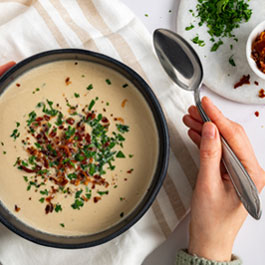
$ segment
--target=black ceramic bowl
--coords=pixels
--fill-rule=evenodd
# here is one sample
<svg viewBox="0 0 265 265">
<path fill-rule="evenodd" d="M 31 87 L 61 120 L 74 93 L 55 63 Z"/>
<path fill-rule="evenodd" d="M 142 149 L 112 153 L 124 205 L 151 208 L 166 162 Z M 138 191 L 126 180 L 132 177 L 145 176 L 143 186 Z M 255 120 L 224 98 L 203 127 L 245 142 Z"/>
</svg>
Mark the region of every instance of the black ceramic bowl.
<svg viewBox="0 0 265 265">
<path fill-rule="evenodd" d="M 25 72 L 40 65 L 50 62 L 61 60 L 83 60 L 100 64 L 110 68 L 116 71 L 132 82 L 141 93 L 152 111 L 155 121 L 159 137 L 159 155 L 154 176 L 153 176 L 151 184 L 146 194 L 142 200 L 129 216 L 123 219 L 116 225 L 102 232 L 90 235 L 80 236 L 72 236 L 70 237 L 54 235 L 38 231 L 20 221 L 11 213 L 5 209 L 0 200 L 0 221 L 12 231 L 25 238 L 36 243 L 47 246 L 61 248 L 80 248 L 89 247 L 101 244 L 116 237 L 128 229 L 139 220 L 150 207 L 162 185 L 167 170 L 169 154 L 169 139 L 167 126 L 165 118 L 159 103 L 156 97 L 146 82 L 134 71 L 127 66 L 116 60 L 101 54 L 79 49 L 62 49 L 60 50 L 53 50 L 41 53 L 28 58 L 19 63 L 12 68 L 0 78 L 0 96 L 12 81 Z"/>
</svg>

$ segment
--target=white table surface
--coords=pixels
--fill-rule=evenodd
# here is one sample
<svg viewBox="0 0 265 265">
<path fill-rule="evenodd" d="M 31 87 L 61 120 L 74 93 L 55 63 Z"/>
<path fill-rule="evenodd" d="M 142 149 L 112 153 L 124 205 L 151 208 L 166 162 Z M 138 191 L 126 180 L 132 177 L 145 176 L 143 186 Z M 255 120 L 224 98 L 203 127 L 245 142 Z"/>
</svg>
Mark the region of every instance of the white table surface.
<svg viewBox="0 0 265 265">
<path fill-rule="evenodd" d="M 223 112 L 226 116 L 244 126 L 253 146 L 258 159 L 262 167 L 265 168 L 265 106 L 247 105 L 236 103 L 223 98 L 204 88 L 201 95 L 208 95 L 213 101 Z M 178 0 L 122 0 L 142 21 L 151 33 L 157 28 L 167 28 L 175 31 L 178 4 Z M 245 265 L 264 265 L 265 255 L 264 247 L 265 245 L 265 215 L 263 215 L 260 221 L 256 221 L 249 216 L 240 231 L 235 243 L 233 252 L 241 257 Z M 177 249 L 187 247 L 188 241 L 188 229 L 189 215 L 183 221 L 175 230 L 165 243 L 148 256 L 142 265 L 162 265 L 174 264 L 175 256 Z M 255 111 L 259 111 L 260 115 L 259 117 L 254 116 Z M 264 204 L 265 198 L 264 191 L 261 197 Z"/>
</svg>

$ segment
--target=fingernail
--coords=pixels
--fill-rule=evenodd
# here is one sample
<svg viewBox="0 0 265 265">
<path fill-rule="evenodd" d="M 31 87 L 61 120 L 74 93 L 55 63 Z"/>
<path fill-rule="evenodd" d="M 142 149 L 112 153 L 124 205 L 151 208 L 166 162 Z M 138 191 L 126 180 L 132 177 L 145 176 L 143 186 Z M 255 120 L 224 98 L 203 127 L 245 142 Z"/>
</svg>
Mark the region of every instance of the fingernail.
<svg viewBox="0 0 265 265">
<path fill-rule="evenodd" d="M 210 122 L 206 122 L 203 126 L 202 133 L 202 137 L 204 137 L 210 139 L 214 139 L 215 137 L 216 130 L 214 125 Z"/>
<path fill-rule="evenodd" d="M 205 95 L 202 99 L 202 101 L 206 101 L 211 104 L 212 104 L 212 103 L 211 99 L 206 96 Z"/>
</svg>

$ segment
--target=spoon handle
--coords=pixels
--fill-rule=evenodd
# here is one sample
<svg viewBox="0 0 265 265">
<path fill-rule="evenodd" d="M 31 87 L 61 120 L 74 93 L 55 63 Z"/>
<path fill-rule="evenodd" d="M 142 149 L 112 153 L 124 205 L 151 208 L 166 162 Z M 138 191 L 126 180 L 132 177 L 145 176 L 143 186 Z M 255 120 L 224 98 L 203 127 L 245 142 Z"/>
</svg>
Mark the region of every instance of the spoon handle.
<svg viewBox="0 0 265 265">
<path fill-rule="evenodd" d="M 235 189 L 240 199 L 244 206 L 251 216 L 258 220 L 261 216 L 261 208 L 260 201 L 257 189 L 251 178 L 246 170 L 225 139 L 221 135 L 222 149 L 222 160 L 225 167 L 229 175 Z"/>
<path fill-rule="evenodd" d="M 246 170 L 225 139 L 221 134 L 222 152 L 222 161 L 227 171 L 233 185 L 240 199 L 244 206 L 251 216 L 258 220 L 261 216 L 261 206 L 259 197 L 257 189 L 251 178 Z M 196 92 L 195 94 L 195 99 L 196 105 L 202 118 L 204 122 L 211 121 L 207 115 L 202 108 L 199 96 Z"/>
</svg>

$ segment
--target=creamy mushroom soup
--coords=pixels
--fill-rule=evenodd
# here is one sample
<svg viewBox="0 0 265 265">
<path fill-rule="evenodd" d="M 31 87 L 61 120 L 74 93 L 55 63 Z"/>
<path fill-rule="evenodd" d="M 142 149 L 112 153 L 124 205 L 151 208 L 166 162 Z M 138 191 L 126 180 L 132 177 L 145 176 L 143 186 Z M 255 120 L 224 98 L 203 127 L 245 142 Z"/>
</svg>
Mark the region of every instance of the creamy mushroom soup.
<svg viewBox="0 0 265 265">
<path fill-rule="evenodd" d="M 30 70 L 14 81 L 0 97 L 0 119 L 1 123 L 0 140 L 0 200 L 6 208 L 26 224 L 44 232 L 60 235 L 76 236 L 100 232 L 116 224 L 134 209 L 146 193 L 155 170 L 158 156 L 158 134 L 153 116 L 143 97 L 133 84 L 116 72 L 99 64 L 82 61 L 67 60 L 49 63 Z"/>
</svg>

